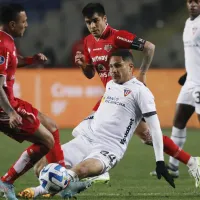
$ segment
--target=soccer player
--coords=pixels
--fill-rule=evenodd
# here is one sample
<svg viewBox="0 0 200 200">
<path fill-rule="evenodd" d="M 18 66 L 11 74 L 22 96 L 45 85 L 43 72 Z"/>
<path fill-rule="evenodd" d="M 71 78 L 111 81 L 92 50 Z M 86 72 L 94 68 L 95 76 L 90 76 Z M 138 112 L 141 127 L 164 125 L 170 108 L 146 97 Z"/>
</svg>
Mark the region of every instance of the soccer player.
<svg viewBox="0 0 200 200">
<path fill-rule="evenodd" d="M 176 104 L 176 109 L 174 118 L 173 123 L 171 139 L 182 149 L 186 140 L 186 126 L 188 121 L 194 112 L 194 111 L 198 114 L 198 119 L 200 122 L 200 50 L 199 46 L 200 42 L 200 30 L 199 32 L 200 24 L 200 0 L 187 0 L 187 6 L 189 13 L 189 17 L 186 21 L 184 30 L 183 34 L 183 38 L 185 57 L 185 64 L 187 75 L 186 81 L 181 90 L 178 97 Z M 179 171 L 178 169 L 179 165 L 179 161 L 170 156 L 168 167 L 171 174 L 175 177 L 179 177 Z M 200 160 L 198 160 L 199 165 L 200 164 Z M 156 175 L 153 172 L 152 175 Z"/>
<path fill-rule="evenodd" d="M 131 49 L 135 50 L 142 51 L 144 56 L 139 72 L 138 79 L 145 84 L 146 80 L 146 74 L 149 67 L 151 63 L 154 53 L 155 46 L 151 43 L 127 31 L 114 29 L 107 24 L 107 19 L 104 8 L 101 4 L 97 3 L 89 3 L 83 8 L 82 13 L 85 19 L 86 24 L 91 34 L 85 38 L 84 45 L 84 53 L 78 52 L 75 58 L 76 63 L 80 67 L 87 78 L 93 78 L 96 70 L 105 86 L 110 79 L 111 81 L 111 75 L 109 71 L 109 67 L 108 63 L 111 53 L 117 49 Z M 190 156 L 184 153 L 181 149 L 174 145 L 170 138 L 163 136 L 164 150 L 167 154 L 177 158 L 186 164 L 188 163 Z M 149 131 L 148 127 L 144 121 L 142 120 L 136 130 L 136 133 L 144 142 L 146 144 L 152 145 L 152 140 Z M 93 114 L 87 118 L 82 122 L 74 129 L 72 134 L 75 136 L 79 135 L 83 130 L 89 126 L 92 121 L 94 117 L 94 112 L 98 109 L 99 101 L 93 109 Z"/>
<path fill-rule="evenodd" d="M 160 127 L 157 118 L 153 97 L 149 90 L 140 82 L 136 78 L 131 76 L 133 65 L 133 58 L 131 54 L 128 50 L 119 50 L 113 53 L 110 62 L 110 71 L 114 81 L 110 81 L 106 87 L 106 91 L 102 99 L 100 108 L 96 112 L 94 120 L 90 123 L 88 127 L 85 127 L 77 137 L 68 143 L 61 145 L 64 152 L 65 162 L 67 167 L 79 174 L 79 178 L 84 178 L 88 176 L 97 176 L 106 172 L 116 164 L 122 157 L 126 149 L 128 142 L 131 138 L 133 132 L 139 123 L 141 116 L 141 112 L 145 112 L 144 116 L 146 116 L 148 124 L 150 123 L 150 133 L 152 134 L 155 146 L 156 135 L 153 135 L 157 133 L 160 139 Z M 19 197 L 31 198 L 36 197 L 39 195 L 46 194 L 46 191 L 40 186 L 36 187 L 28 188 L 19 193 Z M 190 171 L 195 171 L 193 177 L 199 179 L 199 167 L 195 161 L 197 158 L 191 156 L 187 153 L 181 150 L 181 154 L 187 154 L 189 158 L 187 162 L 185 161 Z M 37 163 L 34 168 L 37 176 L 39 176 L 40 171 L 47 163 L 44 158 Z M 153 126 L 151 124 L 151 120 L 155 119 L 155 117 L 158 124 Z M 172 147 L 178 149 L 178 148 L 172 141 Z M 99 159 L 100 163 L 97 161 L 92 159 Z M 159 171 L 159 163 L 158 165 L 157 171 Z M 78 165 L 81 161 L 83 164 Z M 104 169 L 101 168 L 103 163 Z M 140 88 L 142 92 L 139 94 Z M 139 114 L 139 118 L 135 117 Z M 96 170 L 94 166 L 98 166 Z M 101 173 L 97 173 L 98 169 Z M 90 167 L 87 169 L 83 167 Z M 162 145 L 160 142 L 158 145 Z M 69 172 L 74 174 L 73 172 L 69 171 Z"/>
<path fill-rule="evenodd" d="M 118 50 L 112 53 L 109 66 L 110 68 L 110 73 L 113 79 L 108 82 L 106 86 L 106 90 L 102 99 L 100 105 L 90 126 L 86 129 L 74 139 L 64 145 L 63 144 L 64 154 L 68 155 L 65 162 L 72 167 L 68 172 L 70 176 L 71 181 L 74 185 L 61 192 L 61 196 L 65 198 L 73 196 L 77 191 L 76 186 L 76 182 L 81 179 L 88 177 L 97 176 L 110 170 L 122 159 L 127 148 L 128 144 L 132 137 L 133 133 L 143 117 L 144 117 L 148 125 L 152 135 L 156 161 L 156 169 L 159 180 L 163 176 L 168 183 L 173 187 L 175 187 L 173 179 L 169 174 L 165 166 L 163 152 L 163 146 L 162 131 L 161 131 L 153 96 L 146 86 L 135 78 L 132 74 L 133 70 L 133 57 L 129 50 Z"/>
<path fill-rule="evenodd" d="M 18 4 L 9 4 L 1 7 L 0 12 L 0 18 L 2 26 L 0 33 L 0 131 L 19 142 L 26 140 L 33 143 L 33 144 L 24 151 L 20 157 L 0 180 L 0 191 L 3 191 L 9 200 L 16 200 L 13 184 L 15 180 L 21 176 L 31 168 L 39 160 L 45 155 L 47 154 L 47 160 L 50 162 L 57 162 L 64 166 L 65 166 L 63 152 L 60 145 L 59 137 L 59 133 L 54 122 L 27 102 L 14 97 L 13 91 L 13 87 L 15 79 L 15 72 L 18 65 L 22 66 L 30 64 L 44 63 L 48 59 L 42 54 L 37 54 L 34 56 L 25 58 L 21 56 L 17 56 L 14 40 L 15 37 L 22 37 L 25 31 L 28 26 L 26 13 L 23 7 Z"/>
</svg>

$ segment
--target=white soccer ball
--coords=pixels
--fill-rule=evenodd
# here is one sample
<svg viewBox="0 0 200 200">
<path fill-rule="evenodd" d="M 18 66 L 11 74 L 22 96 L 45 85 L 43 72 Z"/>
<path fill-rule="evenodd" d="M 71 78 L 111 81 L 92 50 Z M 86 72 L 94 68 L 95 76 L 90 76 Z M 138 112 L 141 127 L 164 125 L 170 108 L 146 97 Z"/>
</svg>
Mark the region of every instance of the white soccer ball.
<svg viewBox="0 0 200 200">
<path fill-rule="evenodd" d="M 53 193 L 57 193 L 64 189 L 68 185 L 70 181 L 69 176 L 67 172 L 66 168 L 56 163 L 51 163 L 46 166 L 41 170 L 39 178 L 40 184 L 47 192 L 52 194 Z"/>
</svg>

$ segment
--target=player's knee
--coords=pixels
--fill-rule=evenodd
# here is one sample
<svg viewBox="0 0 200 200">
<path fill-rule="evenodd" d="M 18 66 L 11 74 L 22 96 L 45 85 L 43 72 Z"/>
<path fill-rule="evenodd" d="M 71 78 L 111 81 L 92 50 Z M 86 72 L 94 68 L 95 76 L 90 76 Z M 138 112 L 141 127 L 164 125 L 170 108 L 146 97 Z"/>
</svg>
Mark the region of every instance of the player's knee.
<svg viewBox="0 0 200 200">
<path fill-rule="evenodd" d="M 58 129 L 57 125 L 54 120 L 53 120 L 49 118 L 48 119 L 48 124 L 49 130 L 50 132 L 54 132 Z"/>
<path fill-rule="evenodd" d="M 85 178 L 89 176 L 89 170 L 87 166 L 86 165 L 83 165 L 79 166 L 77 169 L 76 167 L 76 172 L 79 178 Z"/>
</svg>

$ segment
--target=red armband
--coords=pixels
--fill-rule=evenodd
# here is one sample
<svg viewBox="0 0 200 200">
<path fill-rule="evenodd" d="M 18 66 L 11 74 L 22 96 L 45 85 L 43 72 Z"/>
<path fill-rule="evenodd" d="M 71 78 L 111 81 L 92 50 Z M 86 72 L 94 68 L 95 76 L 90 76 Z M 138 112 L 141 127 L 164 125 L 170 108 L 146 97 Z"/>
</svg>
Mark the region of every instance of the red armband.
<svg viewBox="0 0 200 200">
<path fill-rule="evenodd" d="M 26 57 L 24 58 L 25 64 L 30 65 L 34 63 L 33 58 L 34 57 Z"/>
</svg>

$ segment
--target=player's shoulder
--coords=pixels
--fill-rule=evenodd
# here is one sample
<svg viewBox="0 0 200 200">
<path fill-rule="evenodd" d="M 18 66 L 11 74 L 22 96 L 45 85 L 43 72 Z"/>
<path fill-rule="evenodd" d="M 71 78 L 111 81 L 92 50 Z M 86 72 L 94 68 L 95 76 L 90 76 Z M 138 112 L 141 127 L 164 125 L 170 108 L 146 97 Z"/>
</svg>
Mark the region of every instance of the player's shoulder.
<svg viewBox="0 0 200 200">
<path fill-rule="evenodd" d="M 94 41 L 94 38 L 92 34 L 90 34 L 84 38 L 84 43 L 86 44 L 90 43 Z"/>
<path fill-rule="evenodd" d="M 10 35 L 5 32 L 0 30 L 0 46 L 2 47 L 9 48 L 14 45 L 14 40 Z"/>
<path fill-rule="evenodd" d="M 140 92 L 144 93 L 142 92 L 147 93 L 151 93 L 151 92 L 148 87 L 145 87 L 147 86 L 136 78 L 135 77 L 133 78 L 129 81 L 128 82 L 129 87 L 130 85 L 130 90 L 131 88 L 134 92 L 135 90 L 135 93 L 142 93 Z"/>
</svg>

